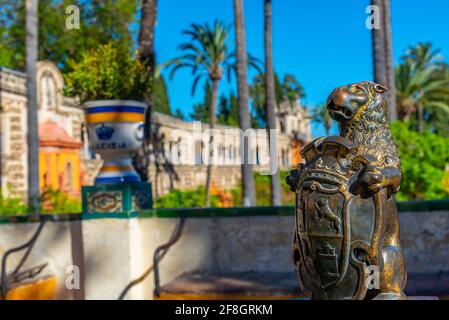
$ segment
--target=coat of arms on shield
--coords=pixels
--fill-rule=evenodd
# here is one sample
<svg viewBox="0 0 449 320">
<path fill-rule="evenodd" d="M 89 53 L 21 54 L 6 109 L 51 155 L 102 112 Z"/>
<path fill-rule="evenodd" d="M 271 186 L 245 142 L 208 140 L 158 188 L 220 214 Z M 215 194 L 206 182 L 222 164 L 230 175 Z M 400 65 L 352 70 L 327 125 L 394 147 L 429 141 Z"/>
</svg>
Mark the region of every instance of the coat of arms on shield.
<svg viewBox="0 0 449 320">
<path fill-rule="evenodd" d="M 299 178 L 299 186 L 297 190 L 296 229 L 293 246 L 297 253 L 296 262 L 304 287 L 318 295 L 326 295 L 327 298 L 348 299 L 364 294 L 361 284 L 365 281 L 364 268 L 369 262 L 364 260 L 362 251 L 370 249 L 375 233 L 376 211 L 373 199 L 360 194 L 356 179 L 364 164 L 369 163 L 371 159 L 358 154 L 358 145 L 342 137 L 329 137 L 315 140 L 304 148 L 302 153 L 305 160 Z"/>
</svg>

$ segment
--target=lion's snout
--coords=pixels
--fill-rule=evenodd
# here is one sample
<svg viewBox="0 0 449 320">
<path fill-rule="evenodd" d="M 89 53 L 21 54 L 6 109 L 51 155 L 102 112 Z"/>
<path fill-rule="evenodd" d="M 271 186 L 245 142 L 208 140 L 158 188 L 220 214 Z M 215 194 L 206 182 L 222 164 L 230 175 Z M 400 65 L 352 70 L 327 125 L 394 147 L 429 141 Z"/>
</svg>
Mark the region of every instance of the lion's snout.
<svg viewBox="0 0 449 320">
<path fill-rule="evenodd" d="M 332 118 L 338 121 L 343 119 L 348 120 L 352 118 L 355 114 L 357 105 L 355 100 L 351 99 L 350 95 L 346 92 L 341 87 L 334 90 L 330 95 L 327 102 L 327 107 L 328 111 Z"/>
<path fill-rule="evenodd" d="M 365 81 L 364 82 L 356 83 L 345 86 L 338 87 L 329 95 L 327 103 L 327 108 L 331 117 L 337 121 L 347 120 L 351 120 L 357 113 L 360 107 L 367 103 L 369 96 L 369 88 L 372 83 Z"/>
</svg>

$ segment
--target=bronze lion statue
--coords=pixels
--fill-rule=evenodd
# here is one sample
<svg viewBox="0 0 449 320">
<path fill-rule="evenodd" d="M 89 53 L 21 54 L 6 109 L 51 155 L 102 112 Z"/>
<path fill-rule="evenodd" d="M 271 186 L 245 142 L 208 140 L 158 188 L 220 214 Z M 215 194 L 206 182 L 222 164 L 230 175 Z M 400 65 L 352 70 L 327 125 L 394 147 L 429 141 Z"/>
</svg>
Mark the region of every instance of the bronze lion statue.
<svg viewBox="0 0 449 320">
<path fill-rule="evenodd" d="M 385 95 L 388 90 L 380 85 L 369 81 L 365 81 L 336 88 L 329 96 L 326 105 L 329 114 L 339 125 L 340 136 L 316 139 L 303 148 L 302 153 L 304 160 L 287 178 L 287 182 L 296 194 L 296 225 L 293 239 L 292 256 L 300 279 L 299 283 L 302 290 L 311 293 L 313 299 L 405 299 L 404 289 L 406 281 L 406 270 L 399 239 L 398 217 L 395 196 L 399 189 L 401 178 L 401 163 L 389 127 L 389 110 Z"/>
</svg>

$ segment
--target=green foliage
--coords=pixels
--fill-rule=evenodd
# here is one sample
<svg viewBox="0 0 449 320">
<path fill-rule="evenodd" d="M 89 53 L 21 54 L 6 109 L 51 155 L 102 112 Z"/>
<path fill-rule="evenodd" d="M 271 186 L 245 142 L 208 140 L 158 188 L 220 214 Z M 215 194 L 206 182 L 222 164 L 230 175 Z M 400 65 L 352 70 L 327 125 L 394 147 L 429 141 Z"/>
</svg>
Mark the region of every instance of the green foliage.
<svg viewBox="0 0 449 320">
<path fill-rule="evenodd" d="M 201 24 L 192 24 L 189 29 L 182 32 L 190 37 L 189 41 L 178 45 L 182 55 L 163 64 L 162 67 L 171 67 L 170 76 L 171 79 L 180 68 L 191 70 L 193 79 L 191 91 L 193 96 L 199 83 L 204 81 L 204 98 L 203 102 L 195 104 L 193 108 L 192 118 L 199 121 L 208 122 L 213 121 L 209 110 L 212 106 L 212 82 L 220 82 L 226 73 L 228 81 L 231 77 L 231 73 L 236 69 L 235 55 L 232 48 L 232 41 L 230 35 L 230 28 L 221 21 L 216 20 L 213 25 L 207 23 Z M 238 125 L 238 118 L 234 115 L 239 112 L 236 104 L 235 97 L 232 94 L 226 102 L 222 96 L 219 101 L 221 104 L 217 113 L 220 113 L 221 117 L 219 117 L 218 122 L 223 124 Z M 260 70 L 260 61 L 248 53 L 248 66 L 255 69 Z"/>
<path fill-rule="evenodd" d="M 284 77 L 281 82 L 276 72 L 275 75 L 275 90 L 276 102 L 278 106 L 285 101 L 289 101 L 290 103 L 303 97 L 304 97 L 304 92 L 301 85 L 293 75 L 289 74 L 284 75 Z M 265 76 L 262 72 L 253 77 L 252 85 L 250 87 L 250 94 L 258 127 L 266 127 L 266 116 L 265 93 Z"/>
<path fill-rule="evenodd" d="M 203 122 L 208 122 L 210 117 L 209 109 L 211 104 L 212 94 L 212 88 L 210 82 L 211 81 L 206 81 L 204 85 L 204 94 L 203 101 L 194 105 L 193 107 L 193 111 L 190 115 L 192 119 Z"/>
<path fill-rule="evenodd" d="M 184 120 L 186 120 L 186 117 L 182 111 L 178 108 L 179 109 L 176 109 L 173 115 L 177 118 Z"/>
<path fill-rule="evenodd" d="M 181 68 L 187 68 L 192 70 L 192 75 L 194 78 L 191 91 L 192 95 L 194 94 L 198 83 L 205 77 L 206 81 L 221 80 L 223 76 L 223 71 L 227 71 L 229 75 L 234 65 L 231 60 L 232 55 L 231 48 L 231 40 L 229 36 L 229 27 L 220 21 L 216 20 L 212 26 L 207 23 L 203 24 L 192 24 L 189 29 L 183 31 L 183 34 L 190 36 L 189 41 L 179 45 L 179 50 L 183 53 L 177 58 L 173 59 L 166 64 L 173 67 L 170 73 L 170 77 L 173 77 L 175 72 Z"/>
<path fill-rule="evenodd" d="M 78 213 L 82 211 L 81 202 L 78 198 L 73 198 L 66 194 L 58 190 L 47 190 L 41 194 L 41 198 L 40 200 L 41 204 L 40 213 L 50 213 L 54 214 L 63 213 Z M 23 198 L 17 196 L 5 197 L 0 193 L 0 216 L 8 216 L 26 214 L 33 212 L 22 199 Z"/>
<path fill-rule="evenodd" d="M 84 52 L 95 48 L 99 45 L 114 42 L 124 44 L 131 48 L 133 41 L 129 25 L 135 21 L 138 1 L 132 0 L 75 1 L 71 0 L 40 0 L 38 12 L 39 32 L 39 60 L 53 60 L 64 72 L 68 70 L 66 62 L 69 57 L 76 61 L 80 60 Z M 25 0 L 0 0 L 0 27 L 5 30 L 0 37 L 1 48 L 0 61 L 3 66 L 23 70 L 25 62 Z M 67 14 L 65 9 L 70 5 L 77 5 L 80 9 L 80 29 L 66 29 Z M 7 60 L 4 55 L 8 55 Z"/>
<path fill-rule="evenodd" d="M 175 190 L 169 193 L 158 198 L 155 203 L 155 208 L 185 208 L 204 207 L 205 189 L 202 185 L 196 189 L 179 191 L 181 190 Z M 219 199 L 215 196 L 211 196 L 211 206 L 216 208 Z"/>
<path fill-rule="evenodd" d="M 227 125 L 235 127 L 239 127 L 239 113 L 237 96 L 231 92 L 228 99 L 223 93 L 220 98 L 218 104 L 218 115 L 217 122 L 220 124 Z"/>
<path fill-rule="evenodd" d="M 255 114 L 255 117 L 259 127 L 266 127 L 266 116 L 265 93 L 265 86 L 264 73 L 260 73 L 255 75 L 253 79 L 252 84 L 250 87 L 250 94 Z M 275 86 L 276 102 L 278 106 L 283 100 L 282 87 L 281 83 L 277 74 L 275 72 Z"/>
<path fill-rule="evenodd" d="M 449 117 L 449 71 L 448 66 L 440 62 L 441 58 L 438 54 L 439 50 L 433 50 L 430 43 L 419 43 L 414 47 L 410 47 L 402 58 L 400 65 L 396 69 L 396 91 L 398 107 L 398 113 L 401 120 L 408 121 L 413 113 L 418 115 L 417 124 L 418 130 L 422 130 L 425 122 L 441 121 L 441 112 L 447 113 L 444 118 Z"/>
<path fill-rule="evenodd" d="M 444 190 L 443 181 L 447 173 L 445 170 L 446 165 L 449 164 L 449 139 L 431 132 L 424 132 L 419 134 L 410 128 L 410 124 L 401 122 L 396 122 L 392 124 L 392 133 L 394 137 L 402 163 L 402 177 L 401 188 L 397 198 L 400 200 L 423 199 L 429 200 L 449 197 L 449 190 Z"/>
<path fill-rule="evenodd" d="M 200 188 L 189 190 L 175 190 L 157 199 L 155 203 L 155 208 L 180 208 L 203 207 L 204 205 L 205 189 L 202 185 Z M 270 176 L 266 175 L 261 175 L 258 173 L 254 173 L 256 190 L 256 206 L 270 206 Z M 283 205 L 294 205 L 295 201 L 295 193 L 291 192 L 288 185 L 286 184 L 285 179 L 289 172 L 287 171 L 280 171 L 281 182 L 282 200 Z M 234 206 L 238 207 L 242 206 L 242 189 L 240 185 L 235 188 L 228 190 L 232 196 Z M 217 207 L 219 203 L 219 198 L 216 196 L 211 196 L 211 207 Z"/>
<path fill-rule="evenodd" d="M 20 197 L 4 197 L 0 192 L 0 216 L 17 215 L 21 214 L 25 214 L 29 212 L 28 208 Z"/>
<path fill-rule="evenodd" d="M 448 127 L 449 119 L 449 113 L 441 110 L 439 109 L 434 109 L 432 110 L 428 110 L 427 113 L 427 118 L 425 124 L 425 130 L 438 134 L 444 137 L 449 138 L 449 125 Z"/>
<path fill-rule="evenodd" d="M 284 100 L 288 100 L 289 102 L 293 102 L 305 96 L 304 90 L 303 90 L 302 86 L 295 77 L 294 75 L 290 74 L 285 74 L 281 85 L 281 90 L 280 94 L 282 99 Z"/>
<path fill-rule="evenodd" d="M 5 38 L 7 33 L 7 29 L 4 27 L 0 26 L 0 66 L 11 66 L 13 65 L 13 61 L 14 53 L 12 49 L 13 48 L 11 48 L 5 44 Z"/>
<path fill-rule="evenodd" d="M 163 76 L 159 76 L 154 80 L 153 87 L 153 111 L 156 111 L 167 114 L 172 114 L 168 95 L 167 90 L 166 82 Z"/>
<path fill-rule="evenodd" d="M 42 205 L 41 212 L 46 213 L 80 213 L 82 210 L 82 205 L 80 199 L 71 197 L 69 195 L 58 190 L 45 190 L 41 196 L 41 201 Z"/>
<path fill-rule="evenodd" d="M 224 94 L 221 95 L 218 100 L 217 115 L 217 123 L 231 126 L 235 127 L 239 127 L 239 113 L 237 96 L 232 92 L 230 92 L 228 97 Z M 190 115 L 193 119 L 204 122 L 208 122 L 209 116 L 209 108 L 211 101 L 212 89 L 208 80 L 204 87 L 205 93 L 203 102 L 198 103 L 193 106 L 193 111 Z M 257 127 L 258 123 L 255 118 L 250 114 L 253 127 Z"/>
<path fill-rule="evenodd" d="M 257 206 L 271 206 L 271 192 L 270 175 L 261 175 L 258 173 L 254 173 L 255 182 L 256 190 L 256 202 Z M 281 193 L 281 199 L 283 205 L 295 205 L 295 193 L 291 192 L 286 182 L 286 178 L 290 171 L 280 171 Z"/>
<path fill-rule="evenodd" d="M 66 86 L 65 94 L 69 96 L 79 96 L 81 103 L 89 100 L 112 99 L 126 99 L 143 100 L 146 95 L 151 89 L 150 85 L 151 76 L 149 70 L 140 60 L 133 57 L 129 51 L 128 46 L 107 44 L 99 46 L 97 49 L 91 50 L 84 53 L 80 62 L 70 59 L 68 65 L 72 71 L 64 75 Z"/>
<path fill-rule="evenodd" d="M 312 109 L 311 117 L 313 121 L 323 124 L 324 127 L 326 132 L 326 135 L 329 136 L 333 121 L 329 113 L 325 104 L 322 104 Z"/>
</svg>

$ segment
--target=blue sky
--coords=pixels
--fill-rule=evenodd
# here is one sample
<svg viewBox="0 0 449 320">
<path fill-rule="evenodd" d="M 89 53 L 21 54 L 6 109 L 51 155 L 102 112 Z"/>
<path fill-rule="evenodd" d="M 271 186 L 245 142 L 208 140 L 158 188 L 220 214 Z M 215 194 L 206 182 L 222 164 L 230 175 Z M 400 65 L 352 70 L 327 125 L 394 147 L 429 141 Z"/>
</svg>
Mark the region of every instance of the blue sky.
<svg viewBox="0 0 449 320">
<path fill-rule="evenodd" d="M 295 75 L 305 89 L 306 96 L 303 102 L 306 106 L 313 106 L 326 100 L 328 94 L 334 87 L 348 83 L 364 80 L 372 80 L 371 32 L 365 26 L 366 15 L 365 10 L 370 0 L 273 0 L 273 44 L 275 69 L 281 77 L 287 73 Z M 449 58 L 449 0 L 392 0 L 392 21 L 394 49 L 394 58 L 396 64 L 407 47 L 420 41 L 431 41 L 435 47 L 442 49 L 442 55 Z M 233 19 L 233 0 L 193 0 L 189 1 L 171 0 L 163 0 L 159 2 L 155 41 L 158 62 L 163 62 L 178 55 L 177 45 L 188 39 L 181 32 L 193 23 L 213 22 L 216 18 L 232 25 Z M 167 80 L 170 100 L 173 110 L 178 109 L 189 115 L 195 102 L 202 101 L 203 95 L 202 86 L 198 86 L 195 96 L 191 97 L 191 88 L 192 78 L 189 70 L 177 71 L 173 80 Z M 245 0 L 245 20 L 247 32 L 247 50 L 260 59 L 264 58 L 263 43 L 263 0 Z M 235 88 L 235 81 L 228 84 L 225 79 L 221 84 L 221 92 L 225 93 Z M 313 136 L 322 135 L 324 131 L 320 125 L 313 125 Z"/>
</svg>

